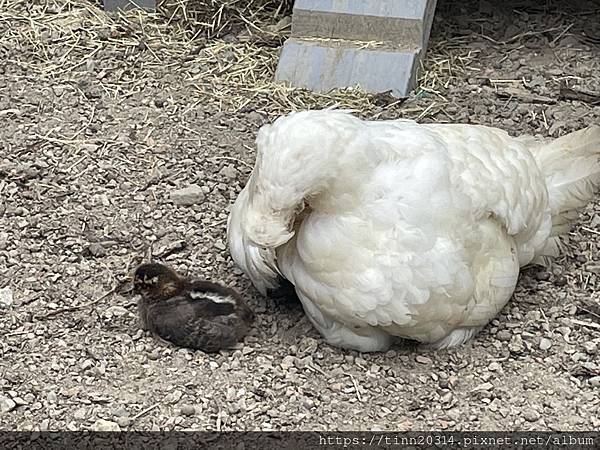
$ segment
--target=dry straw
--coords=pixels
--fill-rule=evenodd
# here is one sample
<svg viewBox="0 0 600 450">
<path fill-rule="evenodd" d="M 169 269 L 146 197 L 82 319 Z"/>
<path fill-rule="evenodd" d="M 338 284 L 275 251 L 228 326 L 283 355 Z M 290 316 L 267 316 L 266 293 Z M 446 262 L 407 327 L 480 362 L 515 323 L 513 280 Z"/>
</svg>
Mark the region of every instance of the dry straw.
<svg viewBox="0 0 600 450">
<path fill-rule="evenodd" d="M 302 109 L 327 107 L 333 105 L 357 110 L 366 117 L 399 116 L 421 119 L 434 115 L 448 102 L 445 93 L 453 78 L 464 75 L 475 56 L 466 49 L 465 41 L 458 39 L 447 41 L 438 38 L 433 42 L 420 77 L 419 87 L 408 103 L 399 109 L 400 102 L 388 96 L 370 95 L 358 89 L 343 89 L 321 94 L 293 88 L 274 82 L 274 74 L 281 45 L 289 35 L 291 18 L 291 1 L 262 0 L 194 1 L 186 0 L 165 0 L 159 4 L 158 13 L 149 13 L 138 10 L 106 14 L 98 2 L 82 0 L 52 0 L 33 2 L 26 0 L 0 0 L 0 47 L 24 39 L 36 47 L 38 58 L 30 60 L 11 59 L 5 62 L 42 77 L 56 78 L 88 64 L 90 59 L 110 46 L 126 49 L 125 54 L 133 57 L 141 50 L 148 51 L 153 57 L 140 60 L 140 68 L 133 74 L 115 78 L 98 76 L 98 88 L 114 96 L 127 95 L 140 90 L 157 69 L 178 72 L 193 87 L 197 97 L 192 101 L 210 101 L 229 112 L 263 111 L 271 115 Z M 67 43 L 69 49 L 65 54 L 55 55 L 52 45 L 57 42 Z"/>
</svg>

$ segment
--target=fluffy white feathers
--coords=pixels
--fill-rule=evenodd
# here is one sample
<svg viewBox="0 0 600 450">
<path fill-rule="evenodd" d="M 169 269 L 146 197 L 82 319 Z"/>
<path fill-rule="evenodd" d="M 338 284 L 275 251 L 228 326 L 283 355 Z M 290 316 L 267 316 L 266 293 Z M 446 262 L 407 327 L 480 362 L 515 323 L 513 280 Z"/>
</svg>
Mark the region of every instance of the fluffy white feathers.
<svg viewBox="0 0 600 450">
<path fill-rule="evenodd" d="M 528 138 L 513 138 L 501 130 L 473 125 L 421 125 L 408 120 L 364 122 L 344 111 L 328 110 L 293 113 L 260 130 L 257 141 L 258 155 L 250 180 L 234 204 L 228 225 L 229 243 L 233 258 L 262 293 L 276 287 L 280 275 L 293 283 L 311 321 L 330 343 L 364 351 L 385 350 L 391 334 L 439 346 L 446 346 L 464 342 L 496 315 L 512 295 L 520 267 L 546 255 L 556 244 L 551 237 L 564 230 L 574 211 L 586 204 L 600 180 L 600 128 L 590 128 L 545 145 Z"/>
</svg>

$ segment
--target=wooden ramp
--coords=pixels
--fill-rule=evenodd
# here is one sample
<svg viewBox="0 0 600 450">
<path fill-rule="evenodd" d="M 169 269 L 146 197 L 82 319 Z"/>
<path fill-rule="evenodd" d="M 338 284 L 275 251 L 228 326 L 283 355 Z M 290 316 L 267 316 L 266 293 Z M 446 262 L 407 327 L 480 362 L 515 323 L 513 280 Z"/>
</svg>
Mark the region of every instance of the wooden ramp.
<svg viewBox="0 0 600 450">
<path fill-rule="evenodd" d="M 153 11 L 155 11 L 158 0 L 103 0 L 104 9 L 109 10 L 123 9 L 140 8 Z"/>
<path fill-rule="evenodd" d="M 360 86 L 364 90 L 375 93 L 391 91 L 393 96 L 402 97 L 414 88 L 420 64 L 426 49 L 435 8 L 436 0 L 296 0 L 294 5 L 291 36 L 283 47 L 276 73 L 277 80 L 318 92 L 325 92 L 335 88 Z"/>
</svg>

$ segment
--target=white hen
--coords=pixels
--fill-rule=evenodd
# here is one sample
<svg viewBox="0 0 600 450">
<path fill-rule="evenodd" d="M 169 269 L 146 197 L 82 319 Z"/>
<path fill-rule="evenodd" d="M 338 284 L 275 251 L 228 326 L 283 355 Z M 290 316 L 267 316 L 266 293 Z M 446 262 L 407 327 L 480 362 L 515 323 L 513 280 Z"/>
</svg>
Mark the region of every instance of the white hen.
<svg viewBox="0 0 600 450">
<path fill-rule="evenodd" d="M 233 206 L 228 225 L 229 246 L 235 262 L 247 273 L 260 293 L 277 288 L 279 275 L 292 282 L 310 320 L 330 344 L 362 351 L 384 351 L 390 346 L 390 335 L 411 339 L 439 348 L 453 346 L 467 341 L 502 309 L 513 293 L 521 266 L 557 255 L 559 234 L 565 233 L 577 210 L 587 204 L 600 181 L 600 127 L 593 126 L 544 144 L 530 137 L 513 138 L 500 129 L 471 125 L 419 124 L 407 120 L 367 122 L 339 110 L 295 112 L 261 129 L 257 137 L 258 155 L 252 175 Z"/>
</svg>

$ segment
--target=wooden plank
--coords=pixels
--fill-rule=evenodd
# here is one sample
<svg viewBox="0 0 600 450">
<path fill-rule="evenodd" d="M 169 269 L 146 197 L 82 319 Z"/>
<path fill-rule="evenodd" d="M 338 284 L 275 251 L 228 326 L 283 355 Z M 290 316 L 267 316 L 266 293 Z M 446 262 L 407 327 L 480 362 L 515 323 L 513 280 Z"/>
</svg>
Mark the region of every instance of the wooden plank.
<svg viewBox="0 0 600 450">
<path fill-rule="evenodd" d="M 294 4 L 294 13 L 301 10 L 355 15 L 362 16 L 374 16 L 388 18 L 423 19 L 427 7 L 426 2 L 422 0 L 316 0 L 296 0 Z"/>
<path fill-rule="evenodd" d="M 420 48 L 423 44 L 423 24 L 422 20 L 399 18 L 389 18 L 378 16 L 366 16 L 308 11 L 304 10 L 298 10 L 294 12 L 292 26 L 292 37 L 300 38 L 313 37 L 328 39 L 334 38 L 351 40 L 384 42 L 391 46 L 406 48 Z"/>
<path fill-rule="evenodd" d="M 426 49 L 437 0 L 296 0 L 292 20 L 292 35 L 284 45 L 275 76 L 276 80 L 320 92 L 325 92 L 335 88 L 359 86 L 369 92 L 390 92 L 397 97 L 406 96 L 415 85 L 420 63 Z"/>
<path fill-rule="evenodd" d="M 417 66 L 419 62 L 419 54 L 412 51 L 399 51 L 382 48 L 378 49 L 367 49 L 342 45 L 334 45 L 326 46 L 313 42 L 291 39 L 286 42 L 282 52 L 276 74 L 278 80 L 292 81 L 294 86 L 300 87 L 319 92 L 326 92 L 332 89 L 358 86 L 368 92 L 388 92 L 397 97 L 403 97 L 414 86 Z"/>
<path fill-rule="evenodd" d="M 125 10 L 138 8 L 147 10 L 152 11 L 156 11 L 156 6 L 157 0 L 103 0 L 104 8 L 105 10 L 110 11 L 120 9 Z"/>
</svg>

